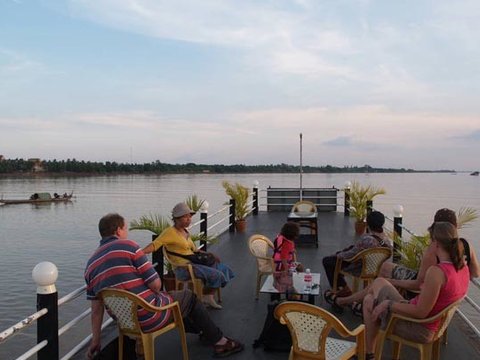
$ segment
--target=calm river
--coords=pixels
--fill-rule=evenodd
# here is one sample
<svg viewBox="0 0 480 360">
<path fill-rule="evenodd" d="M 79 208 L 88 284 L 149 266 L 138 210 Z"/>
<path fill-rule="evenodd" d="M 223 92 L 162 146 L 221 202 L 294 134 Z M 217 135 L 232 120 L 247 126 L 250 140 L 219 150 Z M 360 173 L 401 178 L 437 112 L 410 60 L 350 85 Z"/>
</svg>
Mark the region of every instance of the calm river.
<svg viewBox="0 0 480 360">
<path fill-rule="evenodd" d="M 36 205 L 29 204 L 0 206 L 0 321 L 0 331 L 2 331 L 35 311 L 35 285 L 31 277 L 31 270 L 40 261 L 53 261 L 60 271 L 57 286 L 60 297 L 83 285 L 83 270 L 89 256 L 97 246 L 99 238 L 97 224 L 100 217 L 109 212 L 119 212 L 129 220 L 151 213 L 167 215 L 174 204 L 193 194 L 209 201 L 211 211 L 217 211 L 227 199 L 221 186 L 222 180 L 237 181 L 251 188 L 255 180 L 259 181 L 261 190 L 267 187 L 299 187 L 299 176 L 295 174 L 269 174 L 219 175 L 203 174 L 199 175 L 127 176 L 53 178 L 46 177 L 30 178 L 0 178 L 0 198 L 25 198 L 35 192 L 74 192 L 76 198 L 72 203 Z M 394 205 L 401 204 L 404 208 L 404 224 L 415 233 L 423 233 L 431 222 L 436 208 L 447 207 L 457 210 L 463 207 L 470 207 L 480 211 L 480 178 L 461 173 L 456 175 L 446 174 L 303 174 L 304 187 L 334 187 L 343 188 L 346 181 L 358 180 L 362 183 L 385 187 L 387 194 L 376 198 L 373 205 L 391 218 Z M 34 327 L 24 335 L 18 335 L 6 343 L 0 345 L 0 359 L 12 358 L 16 353 L 20 354 L 33 344 Z M 469 228 L 461 230 L 462 235 L 471 240 L 478 253 L 479 246 L 480 221 L 476 220 Z M 130 237 L 145 246 L 151 237 L 147 232 L 135 231 L 130 233 Z M 73 312 L 77 314 L 85 306 L 81 303 Z M 260 205 L 265 204 L 266 200 L 261 198 Z M 259 196 L 265 196 L 262 190 Z"/>
</svg>

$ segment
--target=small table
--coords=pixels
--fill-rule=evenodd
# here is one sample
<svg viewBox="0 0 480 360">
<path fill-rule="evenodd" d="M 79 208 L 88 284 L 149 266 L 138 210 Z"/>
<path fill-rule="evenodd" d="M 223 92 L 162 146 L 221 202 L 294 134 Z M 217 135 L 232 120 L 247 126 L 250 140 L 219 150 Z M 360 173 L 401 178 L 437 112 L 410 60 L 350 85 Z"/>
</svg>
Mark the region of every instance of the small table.
<svg viewBox="0 0 480 360">
<path fill-rule="evenodd" d="M 318 296 L 320 293 L 320 273 L 311 273 L 312 277 L 312 288 L 310 292 L 304 292 L 304 277 L 305 273 L 292 273 L 293 286 L 294 294 L 304 296 L 308 296 L 308 302 L 315 305 L 315 296 Z M 282 293 L 279 292 L 273 285 L 273 275 L 269 274 L 260 290 L 261 293 L 267 293 L 271 294 L 272 301 L 276 298 L 278 299 Z"/>
<path fill-rule="evenodd" d="M 311 213 L 313 212 L 290 212 L 287 217 L 287 221 L 292 221 L 298 223 L 300 227 L 305 227 L 310 229 L 310 234 L 300 234 L 298 241 L 299 244 L 314 244 L 318 248 L 318 212 Z"/>
</svg>

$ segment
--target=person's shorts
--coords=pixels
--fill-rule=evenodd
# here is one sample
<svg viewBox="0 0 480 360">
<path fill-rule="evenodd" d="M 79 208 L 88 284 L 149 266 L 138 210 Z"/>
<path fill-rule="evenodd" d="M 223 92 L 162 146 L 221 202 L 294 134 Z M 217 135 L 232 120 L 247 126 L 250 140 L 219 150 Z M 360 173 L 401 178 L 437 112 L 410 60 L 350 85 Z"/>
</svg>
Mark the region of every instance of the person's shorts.
<svg viewBox="0 0 480 360">
<path fill-rule="evenodd" d="M 413 280 L 417 278 L 418 272 L 409 268 L 405 267 L 401 265 L 395 265 L 395 266 L 392 271 L 392 279 L 401 280 Z"/>
</svg>

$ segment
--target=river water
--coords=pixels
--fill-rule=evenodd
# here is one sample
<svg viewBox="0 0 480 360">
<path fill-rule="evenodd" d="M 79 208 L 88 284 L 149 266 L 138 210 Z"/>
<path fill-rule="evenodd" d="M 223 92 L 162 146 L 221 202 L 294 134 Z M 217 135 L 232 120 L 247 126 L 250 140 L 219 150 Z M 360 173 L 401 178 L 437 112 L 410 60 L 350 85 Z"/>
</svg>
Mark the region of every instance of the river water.
<svg viewBox="0 0 480 360">
<path fill-rule="evenodd" d="M 222 180 L 237 181 L 250 188 L 256 180 L 260 183 L 260 204 L 266 204 L 264 189 L 268 187 L 299 187 L 299 174 L 254 174 L 230 175 L 197 174 L 193 175 L 137 175 L 127 176 L 0 178 L 0 198 L 25 198 L 35 192 L 74 192 L 76 199 L 70 203 L 35 205 L 29 204 L 0 206 L 0 320 L 0 332 L 34 312 L 36 299 L 35 285 L 31 277 L 32 268 L 41 261 L 51 261 L 57 265 L 59 272 L 57 287 L 60 297 L 83 285 L 83 272 L 86 261 L 98 244 L 99 237 L 97 227 L 99 218 L 109 212 L 119 212 L 129 220 L 151 213 L 168 216 L 173 205 L 190 195 L 195 194 L 209 202 L 211 211 L 217 211 L 227 199 L 221 186 Z M 373 206 L 392 218 L 394 206 L 400 204 L 404 207 L 404 225 L 416 233 L 423 233 L 431 222 L 436 208 L 447 207 L 457 210 L 463 207 L 471 207 L 480 212 L 480 178 L 461 173 L 455 175 L 440 173 L 416 173 L 412 174 L 303 174 L 303 187 L 332 187 L 343 188 L 346 181 L 356 181 L 385 188 L 388 194 L 375 198 Z M 18 335 L 5 344 L 0 344 L 0 359 L 11 358 L 14 353 L 23 353 L 33 342 L 33 328 L 23 335 Z M 480 219 L 461 231 L 461 235 L 471 240 L 478 253 L 479 245 Z M 152 238 L 148 232 L 136 231 L 130 233 L 130 237 L 145 246 Z M 72 312 L 78 314 L 86 305 L 76 305 Z"/>
</svg>

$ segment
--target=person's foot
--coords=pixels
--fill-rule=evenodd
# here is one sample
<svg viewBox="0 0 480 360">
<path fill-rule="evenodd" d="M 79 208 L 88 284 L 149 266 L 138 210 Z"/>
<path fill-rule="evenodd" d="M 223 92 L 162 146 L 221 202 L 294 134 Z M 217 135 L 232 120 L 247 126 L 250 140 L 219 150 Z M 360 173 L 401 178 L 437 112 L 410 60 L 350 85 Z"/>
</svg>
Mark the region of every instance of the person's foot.
<svg viewBox="0 0 480 360">
<path fill-rule="evenodd" d="M 241 351 L 244 350 L 244 345 L 241 343 L 235 340 L 228 338 L 226 338 L 227 340 L 224 344 L 220 345 L 214 345 L 214 352 L 213 356 L 216 357 L 226 357 Z"/>
<path fill-rule="evenodd" d="M 204 295 L 202 299 L 203 304 L 208 307 L 219 310 L 222 309 L 222 306 L 217 303 L 216 302 L 213 296 L 214 295 Z"/>
</svg>

